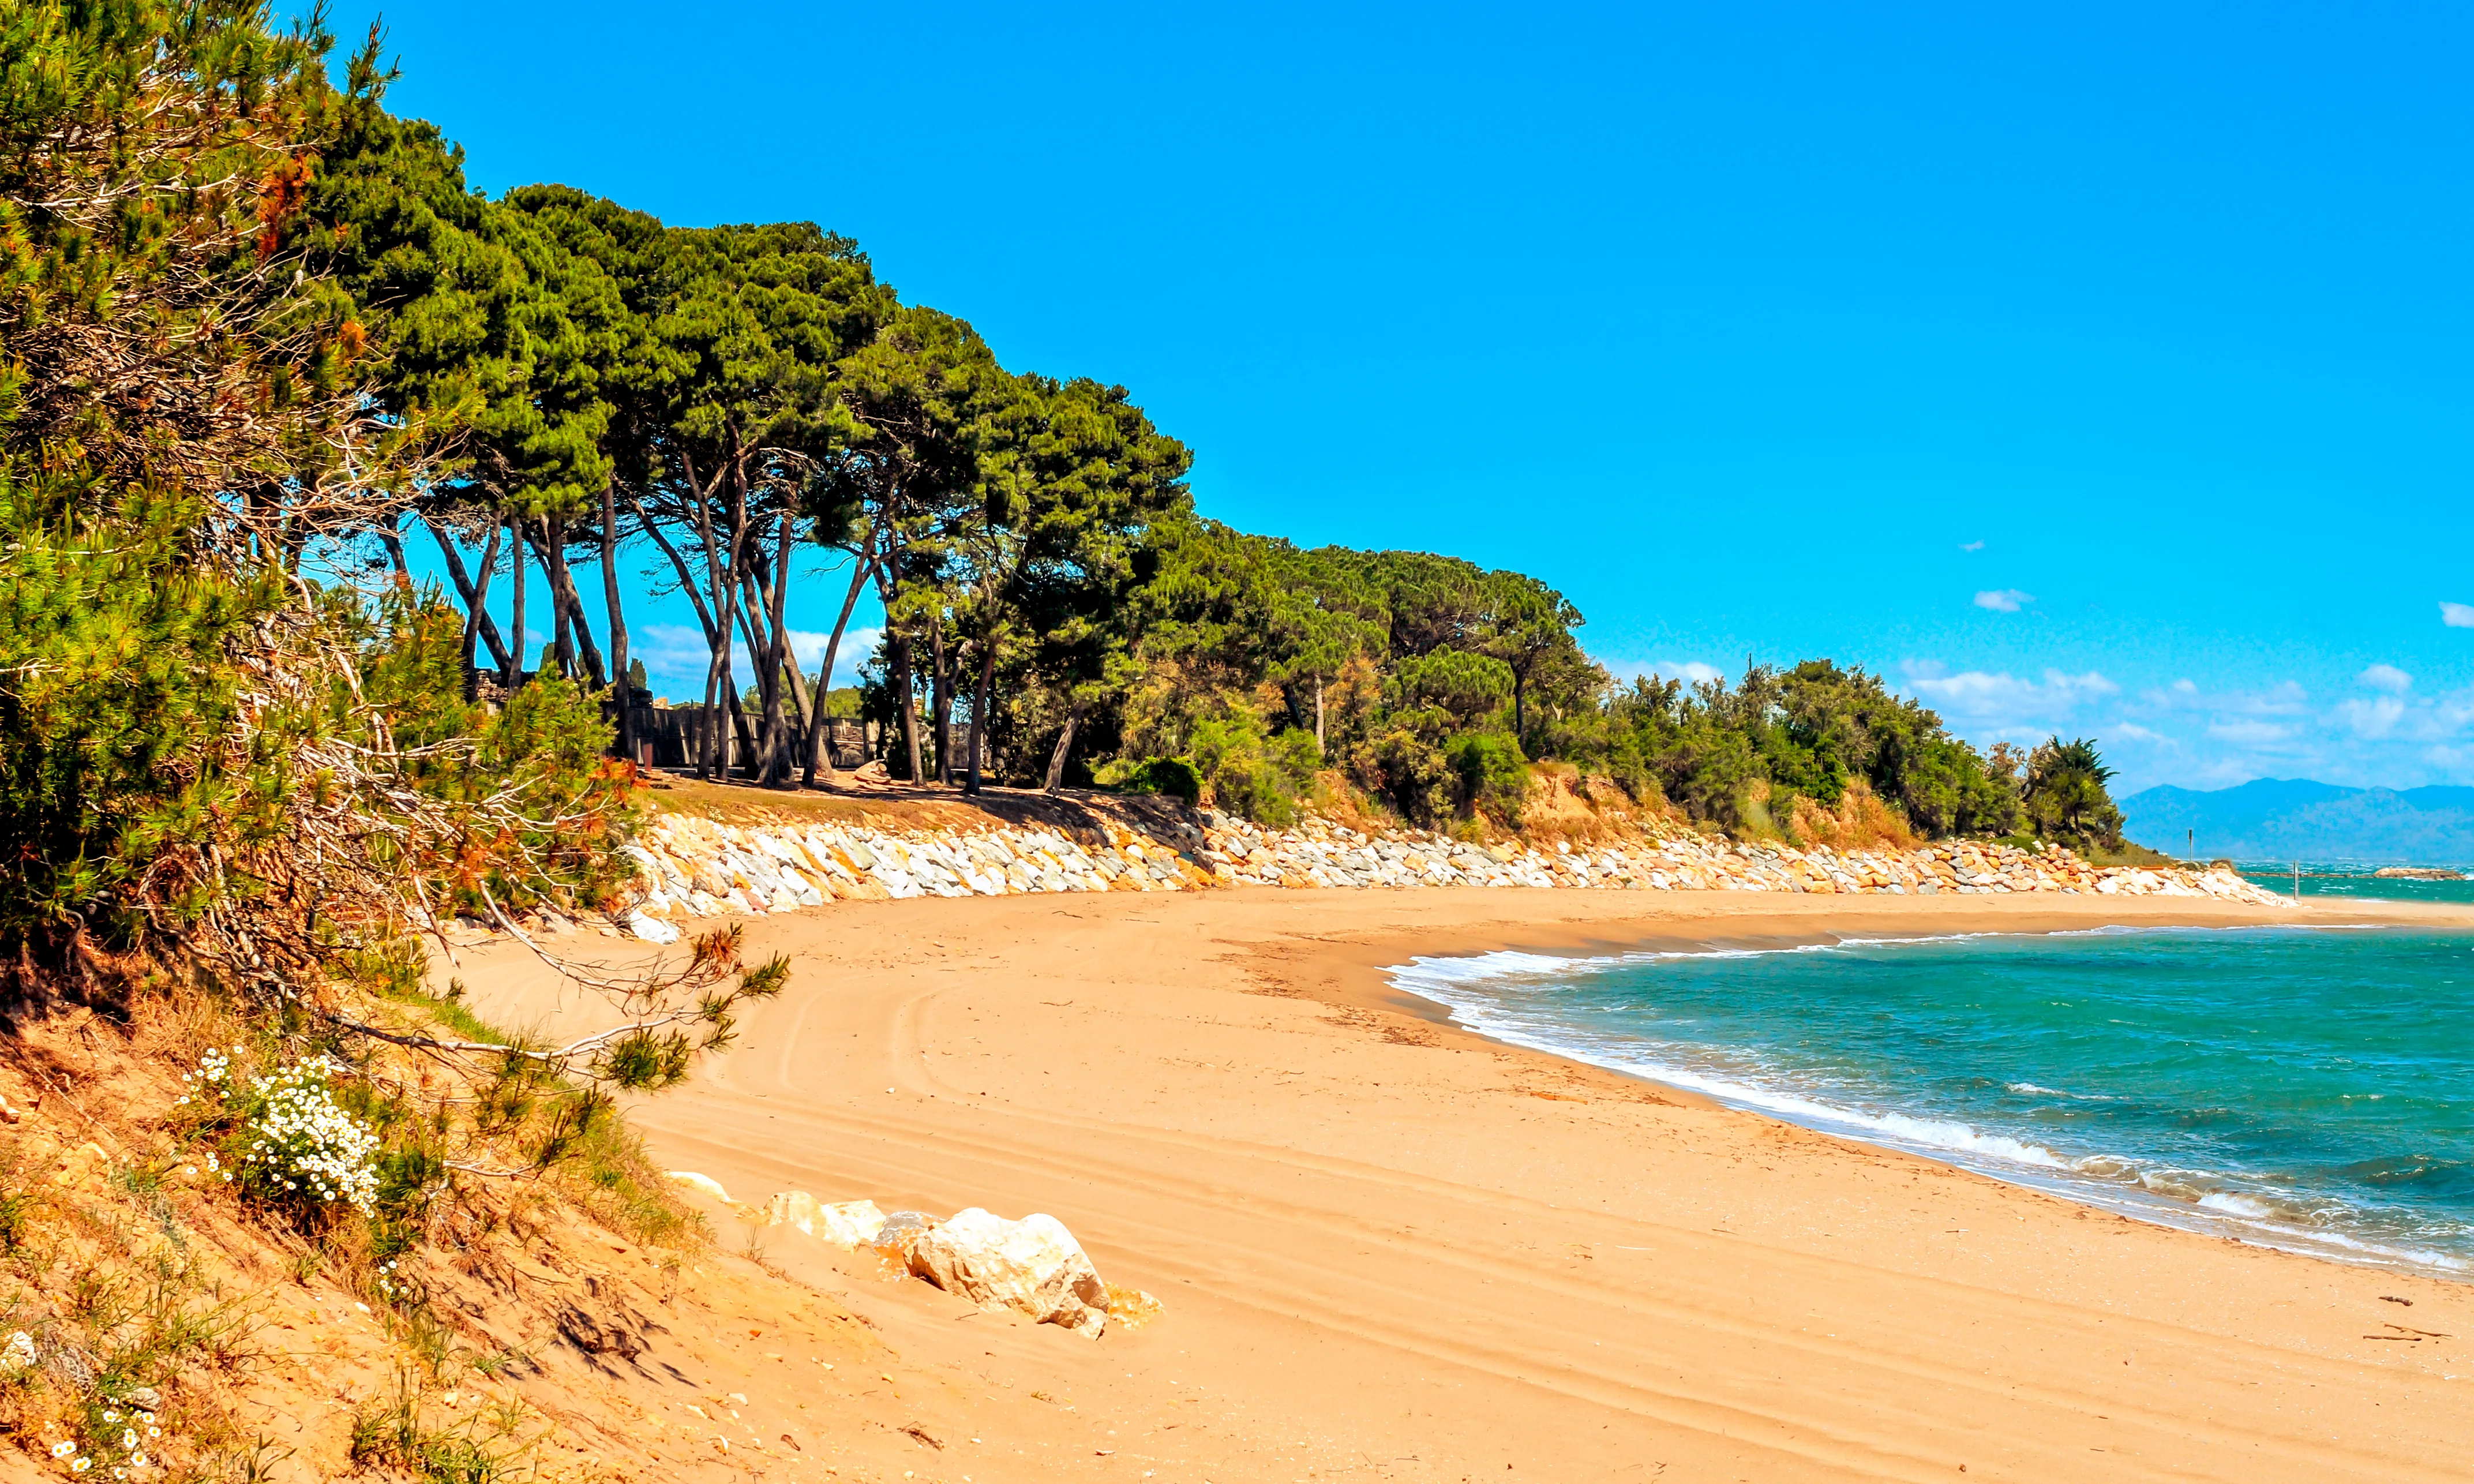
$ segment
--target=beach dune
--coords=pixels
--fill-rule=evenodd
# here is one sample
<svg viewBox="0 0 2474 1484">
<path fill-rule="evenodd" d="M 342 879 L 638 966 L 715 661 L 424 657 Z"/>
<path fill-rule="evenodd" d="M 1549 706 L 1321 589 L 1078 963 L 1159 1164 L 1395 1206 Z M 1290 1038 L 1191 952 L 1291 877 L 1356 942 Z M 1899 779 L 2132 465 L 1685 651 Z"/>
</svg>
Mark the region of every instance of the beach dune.
<svg viewBox="0 0 2474 1484">
<path fill-rule="evenodd" d="M 2171 1230 L 1460 1033 L 1377 972 L 1415 954 L 1807 939 L 1841 933 L 2028 930 L 2125 922 L 2234 923 L 2266 914 L 2204 904 L 2057 898 L 1906 899 L 1520 891 L 1263 891 L 854 903 L 750 922 L 748 949 L 790 954 L 795 979 L 690 1086 L 634 1110 L 658 1157 L 758 1202 L 778 1189 L 947 1214 L 966 1205 L 1062 1219 L 1110 1280 L 1158 1295 L 1165 1318 L 1094 1342 L 1055 1328 L 976 1328 L 915 1284 L 859 1286 L 867 1313 L 912 1361 L 986 1370 L 1073 1406 L 1075 1432 L 1025 1432 L 980 1478 L 1820 1479 L 2463 1479 L 2474 1462 L 2474 1289 Z M 485 1013 L 506 1024 L 586 1025 L 602 1012 L 504 943 L 460 969 Z"/>
</svg>

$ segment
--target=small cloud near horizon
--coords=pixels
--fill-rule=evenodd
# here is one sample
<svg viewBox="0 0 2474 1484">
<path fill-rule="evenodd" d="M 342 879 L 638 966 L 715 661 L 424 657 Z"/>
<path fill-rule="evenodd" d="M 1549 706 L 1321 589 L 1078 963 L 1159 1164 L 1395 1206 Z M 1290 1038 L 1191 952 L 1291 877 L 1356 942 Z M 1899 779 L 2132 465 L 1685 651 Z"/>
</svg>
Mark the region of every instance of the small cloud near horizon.
<svg viewBox="0 0 2474 1484">
<path fill-rule="evenodd" d="M 2033 603 L 2035 599 L 2032 595 L 2014 589 L 1977 592 L 1972 600 L 1976 606 L 1992 611 L 2006 613 L 2019 612 L 2024 604 Z"/>
<path fill-rule="evenodd" d="M 1663 679 L 1680 679 L 1693 685 L 1720 678 L 1724 672 L 1714 667 L 1699 661 L 1600 661 L 1610 675 L 1619 681 L 1627 682 L 1645 677 Z"/>
<path fill-rule="evenodd" d="M 2248 746 L 2270 746 L 2288 740 L 2292 734 L 2292 729 L 2275 723 L 2252 719 L 2215 722 L 2207 727 L 2207 735 L 2216 739 Z"/>
<path fill-rule="evenodd" d="M 2474 605 L 2442 600 L 2438 603 L 2444 626 L 2459 628 L 2474 628 Z"/>
<path fill-rule="evenodd" d="M 2357 676 L 2360 682 L 2375 689 L 2394 693 L 2401 693 L 2409 690 L 2413 683 L 2413 677 L 2399 668 L 2380 662 L 2367 668 Z"/>
<path fill-rule="evenodd" d="M 1980 539 L 1974 541 L 1960 544 L 1958 548 L 1964 552 L 1975 552 L 1984 550 L 1986 543 Z"/>
</svg>

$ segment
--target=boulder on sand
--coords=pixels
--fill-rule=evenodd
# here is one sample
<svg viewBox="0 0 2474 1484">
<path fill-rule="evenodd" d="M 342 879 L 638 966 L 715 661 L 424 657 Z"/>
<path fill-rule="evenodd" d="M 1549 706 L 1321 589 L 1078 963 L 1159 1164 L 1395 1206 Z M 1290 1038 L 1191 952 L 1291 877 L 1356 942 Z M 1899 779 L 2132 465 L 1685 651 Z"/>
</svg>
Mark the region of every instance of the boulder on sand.
<svg viewBox="0 0 2474 1484">
<path fill-rule="evenodd" d="M 901 1210 L 887 1214 L 878 1230 L 865 1243 L 887 1260 L 907 1270 L 912 1269 L 912 1254 L 919 1240 L 938 1224 L 937 1219 L 926 1213 L 913 1210 Z"/>
<path fill-rule="evenodd" d="M 682 935 L 678 928 L 641 910 L 630 911 L 627 921 L 630 932 L 638 938 L 664 945 L 676 942 Z"/>
<path fill-rule="evenodd" d="M 725 1188 L 717 1181 L 700 1173 L 688 1171 L 667 1171 L 668 1179 L 687 1184 L 703 1192 L 712 1198 L 726 1204 L 732 1204 Z"/>
<path fill-rule="evenodd" d="M 833 1246 L 848 1250 L 872 1245 L 887 1219 L 872 1200 L 825 1204 L 802 1190 L 776 1193 L 762 1209 L 765 1226 L 789 1226 Z"/>
<path fill-rule="evenodd" d="M 940 1288 L 974 1301 L 985 1308 L 1003 1307 L 1097 1338 L 1107 1321 L 1107 1294 L 1090 1260 L 1064 1226 L 1050 1215 L 1036 1214 L 1010 1222 L 973 1206 L 916 1234 L 907 1243 L 910 1271 Z"/>
</svg>

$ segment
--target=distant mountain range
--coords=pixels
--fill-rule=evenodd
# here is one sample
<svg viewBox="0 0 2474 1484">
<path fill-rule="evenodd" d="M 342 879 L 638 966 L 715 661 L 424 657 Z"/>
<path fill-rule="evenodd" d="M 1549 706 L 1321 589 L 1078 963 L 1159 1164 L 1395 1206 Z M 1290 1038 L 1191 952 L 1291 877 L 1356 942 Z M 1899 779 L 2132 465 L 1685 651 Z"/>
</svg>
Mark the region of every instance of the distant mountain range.
<svg viewBox="0 0 2474 1484">
<path fill-rule="evenodd" d="M 2474 787 L 2426 787 L 2403 791 L 2348 788 L 2306 780 L 2259 779 L 2231 789 L 2200 791 L 2162 785 L 2121 799 L 2125 835 L 2137 843 L 2178 857 L 2191 849 L 2189 831 L 2196 830 L 2196 852 L 2202 860 L 2228 856 L 2239 861 L 2304 861 L 2474 866 Z"/>
</svg>

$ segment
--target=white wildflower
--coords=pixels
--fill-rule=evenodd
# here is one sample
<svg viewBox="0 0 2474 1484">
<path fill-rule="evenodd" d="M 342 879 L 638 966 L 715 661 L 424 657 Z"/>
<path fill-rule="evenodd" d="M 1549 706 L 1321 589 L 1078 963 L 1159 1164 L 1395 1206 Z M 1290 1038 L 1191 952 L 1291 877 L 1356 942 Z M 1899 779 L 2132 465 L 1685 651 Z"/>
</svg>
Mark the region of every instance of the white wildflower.
<svg viewBox="0 0 2474 1484">
<path fill-rule="evenodd" d="M 56 1458 L 65 1458 L 76 1452 L 77 1445 L 72 1441 L 63 1441 L 53 1446 L 50 1450 L 52 1456 Z"/>
<path fill-rule="evenodd" d="M 253 1088 L 264 1101 L 253 1122 L 254 1143 L 245 1160 L 266 1167 L 271 1183 L 279 1178 L 283 1191 L 300 1191 L 304 1184 L 323 1201 L 344 1201 L 368 1215 L 375 1210 L 376 1173 L 374 1160 L 379 1146 L 377 1133 L 334 1102 L 327 1083 L 343 1068 L 320 1055 L 266 1078 L 254 1079 Z"/>
</svg>

